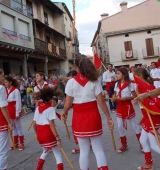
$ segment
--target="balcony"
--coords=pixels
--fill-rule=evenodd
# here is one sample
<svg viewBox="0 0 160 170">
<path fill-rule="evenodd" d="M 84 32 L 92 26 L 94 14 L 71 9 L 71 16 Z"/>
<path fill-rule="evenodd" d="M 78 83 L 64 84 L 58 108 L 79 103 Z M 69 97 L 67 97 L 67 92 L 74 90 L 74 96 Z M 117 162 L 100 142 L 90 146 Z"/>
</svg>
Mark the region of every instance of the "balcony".
<svg viewBox="0 0 160 170">
<path fill-rule="evenodd" d="M 35 38 L 35 48 L 40 51 L 46 54 L 51 55 L 56 55 L 63 59 L 64 59 L 68 58 L 66 56 L 66 50 L 60 48 L 50 43 L 43 41 L 39 39 Z"/>
<path fill-rule="evenodd" d="M 67 41 L 71 41 L 72 40 L 72 36 L 70 31 L 66 30 L 66 39 Z"/>
<path fill-rule="evenodd" d="M 66 56 L 66 50 L 59 48 L 59 52 L 61 57 L 64 59 L 68 58 Z"/>
<path fill-rule="evenodd" d="M 17 37 L 17 32 L 12 31 L 4 28 L 2 28 L 2 32 L 6 34 L 7 34 Z"/>
<path fill-rule="evenodd" d="M 23 4 L 17 0 L 0 0 L 0 3 L 2 3 L 6 5 L 19 12 L 31 18 L 32 18 L 33 14 L 32 13 L 32 9 L 29 7 Z"/>
<path fill-rule="evenodd" d="M 154 47 L 153 50 L 147 50 L 146 48 L 142 49 L 143 58 L 145 59 L 148 58 L 159 57 L 160 55 L 159 51 L 159 47 Z"/>
<path fill-rule="evenodd" d="M 132 50 L 132 52 L 131 57 L 127 57 L 126 55 L 126 51 L 121 52 L 121 57 L 123 62 L 124 61 L 137 60 L 138 59 L 137 50 Z"/>
<path fill-rule="evenodd" d="M 36 38 L 35 39 L 35 48 L 42 49 L 44 51 L 48 51 L 48 43 Z"/>
<path fill-rule="evenodd" d="M 79 42 L 77 38 L 78 37 L 75 37 L 73 42 L 72 45 L 73 46 L 75 46 L 79 47 Z"/>
</svg>

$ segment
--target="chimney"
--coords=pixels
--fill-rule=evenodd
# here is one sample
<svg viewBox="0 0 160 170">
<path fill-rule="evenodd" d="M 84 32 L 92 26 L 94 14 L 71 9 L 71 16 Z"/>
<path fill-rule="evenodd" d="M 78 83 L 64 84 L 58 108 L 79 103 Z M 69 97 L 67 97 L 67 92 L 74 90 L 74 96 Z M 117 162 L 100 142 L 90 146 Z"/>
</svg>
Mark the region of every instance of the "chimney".
<svg viewBox="0 0 160 170">
<path fill-rule="evenodd" d="M 105 13 L 101 14 L 101 19 L 105 19 L 110 15 L 108 13 Z"/>
<path fill-rule="evenodd" d="M 124 1 L 119 5 L 121 6 L 121 10 L 124 11 L 128 9 L 127 6 L 128 3 Z"/>
</svg>

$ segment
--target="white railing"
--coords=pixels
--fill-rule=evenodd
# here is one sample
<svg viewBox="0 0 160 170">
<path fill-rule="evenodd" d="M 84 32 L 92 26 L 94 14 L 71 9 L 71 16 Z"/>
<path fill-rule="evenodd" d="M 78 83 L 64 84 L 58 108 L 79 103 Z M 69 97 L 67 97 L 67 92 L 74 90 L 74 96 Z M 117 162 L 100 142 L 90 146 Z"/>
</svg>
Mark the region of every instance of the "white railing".
<svg viewBox="0 0 160 170">
<path fill-rule="evenodd" d="M 154 46 L 153 51 L 149 51 L 148 49 L 148 52 L 146 48 L 142 49 L 143 58 L 157 57 L 160 56 L 159 49 L 159 47 L 155 47 Z"/>
<path fill-rule="evenodd" d="M 132 56 L 131 57 L 127 57 L 126 55 L 126 51 L 122 51 L 121 54 L 122 61 L 134 60 L 138 59 L 138 57 L 137 50 L 132 50 Z"/>
</svg>

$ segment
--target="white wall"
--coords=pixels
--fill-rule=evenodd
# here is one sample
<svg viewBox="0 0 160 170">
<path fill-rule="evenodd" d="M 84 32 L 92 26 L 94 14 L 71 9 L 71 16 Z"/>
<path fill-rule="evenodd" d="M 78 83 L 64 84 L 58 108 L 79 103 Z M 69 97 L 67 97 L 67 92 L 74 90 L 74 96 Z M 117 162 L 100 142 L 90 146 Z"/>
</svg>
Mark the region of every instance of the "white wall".
<svg viewBox="0 0 160 170">
<path fill-rule="evenodd" d="M 156 29 L 158 30 L 152 30 L 151 34 L 147 34 L 147 31 L 139 32 L 135 33 L 131 33 L 130 32 L 129 37 L 125 37 L 125 35 L 119 35 L 108 37 L 107 37 L 109 49 L 110 62 L 115 65 L 113 66 L 125 65 L 129 64 L 131 66 L 135 64 L 145 64 L 150 65 L 151 62 L 157 60 L 157 58 L 151 58 L 143 59 L 143 56 L 142 49 L 146 48 L 146 44 L 145 39 L 150 38 L 152 38 L 154 47 L 159 47 L 160 49 L 160 29 Z M 125 51 L 124 44 L 125 41 L 132 41 L 132 48 L 133 50 L 137 50 L 138 58 L 138 60 L 135 60 L 123 62 L 121 58 L 121 52 L 123 52 Z"/>
</svg>

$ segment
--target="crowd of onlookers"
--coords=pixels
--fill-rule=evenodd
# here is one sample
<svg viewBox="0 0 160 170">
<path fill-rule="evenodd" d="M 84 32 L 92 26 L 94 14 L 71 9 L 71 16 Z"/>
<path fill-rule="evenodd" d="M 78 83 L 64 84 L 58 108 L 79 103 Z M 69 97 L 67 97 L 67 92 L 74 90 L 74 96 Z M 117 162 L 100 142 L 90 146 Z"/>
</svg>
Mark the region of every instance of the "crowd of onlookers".
<svg viewBox="0 0 160 170">
<path fill-rule="evenodd" d="M 36 79 L 34 73 L 33 75 L 28 77 L 28 78 L 24 76 L 20 76 L 15 74 L 9 74 L 9 76 L 11 76 L 19 82 L 19 90 L 21 94 L 22 104 L 22 106 L 26 106 L 26 107 L 31 109 L 33 112 L 35 109 L 35 104 L 32 97 L 34 92 L 34 88 L 37 84 L 36 83 Z M 53 85 L 58 85 L 60 90 L 62 91 L 62 96 L 60 100 L 62 100 L 62 101 L 58 101 L 57 99 L 57 104 L 58 102 L 61 104 L 58 104 L 58 108 L 62 108 L 63 107 L 63 98 L 65 89 L 65 85 L 67 81 L 67 77 L 63 75 L 58 76 L 58 77 L 53 74 L 50 74 L 47 78 L 47 76 L 45 77 L 47 82 Z"/>
<path fill-rule="evenodd" d="M 22 102 L 22 106 L 27 106 L 25 107 L 31 108 L 32 112 L 35 108 L 35 105 L 32 97 L 34 92 L 34 88 L 36 85 L 36 79 L 34 73 L 33 75 L 28 77 L 28 78 L 24 76 L 20 76 L 15 74 L 11 74 L 8 76 L 11 76 L 19 82 L 19 89 L 21 94 Z M 70 75 L 63 75 L 57 76 L 53 74 L 49 74 L 48 77 L 46 75 L 46 81 L 49 83 L 53 85 L 58 85 L 59 88 L 62 92 L 62 94 L 58 101 L 58 99 L 57 98 L 57 103 L 60 103 L 56 106 L 57 110 L 59 108 L 63 108 L 63 100 L 65 97 L 65 86 L 68 80 L 68 76 Z M 128 72 L 132 72 L 132 68 L 133 70 L 140 67 L 141 67 L 145 68 L 150 75 L 152 68 L 153 70 L 153 62 L 150 67 L 145 64 L 143 65 L 139 65 L 128 68 L 127 66 Z M 101 81 L 104 90 L 105 92 L 105 87 L 106 83 L 101 79 L 100 81 Z M 112 72 L 113 71 L 116 72 L 117 68 L 113 68 Z M 100 72 L 101 78 L 103 74 L 100 70 Z M 155 64 L 156 66 L 156 63 Z"/>
</svg>

